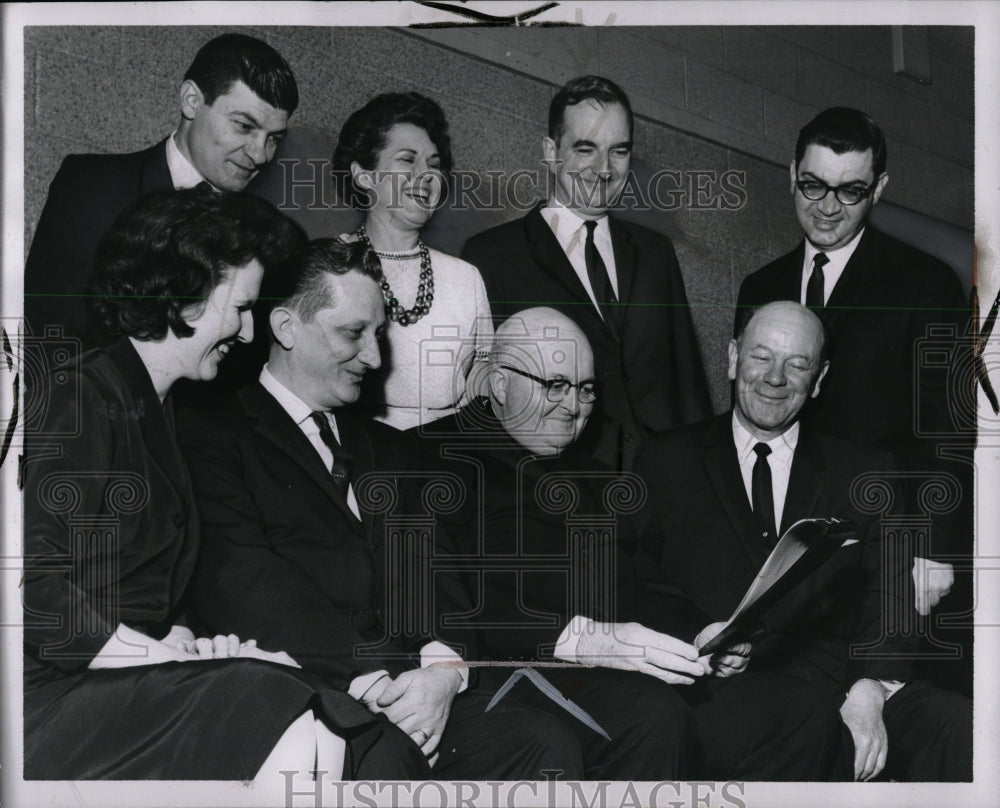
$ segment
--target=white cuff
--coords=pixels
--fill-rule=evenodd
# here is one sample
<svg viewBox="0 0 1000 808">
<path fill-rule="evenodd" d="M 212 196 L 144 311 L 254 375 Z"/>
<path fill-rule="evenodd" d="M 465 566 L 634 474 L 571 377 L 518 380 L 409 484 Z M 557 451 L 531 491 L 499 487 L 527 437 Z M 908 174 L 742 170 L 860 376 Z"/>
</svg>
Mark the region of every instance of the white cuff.
<svg viewBox="0 0 1000 808">
<path fill-rule="evenodd" d="M 578 662 L 577 651 L 581 635 L 590 629 L 593 624 L 592 620 L 580 615 L 575 615 L 562 631 L 556 643 L 553 654 L 554 658 L 569 662 Z"/>
<path fill-rule="evenodd" d="M 468 687 L 469 669 L 462 657 L 445 644 L 438 641 L 431 641 L 420 649 L 421 667 L 424 668 L 437 664 L 451 668 L 458 672 L 462 680 L 458 693 L 464 692 Z"/>
<path fill-rule="evenodd" d="M 886 702 L 890 698 L 903 687 L 904 687 L 906 683 L 898 680 L 879 680 L 880 684 L 886 689 Z"/>
<path fill-rule="evenodd" d="M 359 700 L 371 687 L 379 679 L 390 674 L 385 670 L 378 670 L 355 677 L 349 684 L 348 693 L 354 699 Z"/>
</svg>

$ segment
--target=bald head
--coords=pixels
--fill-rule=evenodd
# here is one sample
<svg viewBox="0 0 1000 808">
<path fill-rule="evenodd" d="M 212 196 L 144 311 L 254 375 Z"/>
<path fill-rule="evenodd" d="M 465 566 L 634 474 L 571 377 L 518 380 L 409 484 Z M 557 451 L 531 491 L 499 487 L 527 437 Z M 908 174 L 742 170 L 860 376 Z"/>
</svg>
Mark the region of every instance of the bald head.
<svg viewBox="0 0 1000 808">
<path fill-rule="evenodd" d="M 593 393 L 596 388 L 592 351 L 586 336 L 572 319 L 552 308 L 532 308 L 514 315 L 497 328 L 490 357 L 488 393 L 494 412 L 505 429 L 515 440 L 534 454 L 541 455 L 559 454 L 579 436 L 593 409 Z"/>
<path fill-rule="evenodd" d="M 814 313 L 800 304 L 788 300 L 768 304 L 755 311 L 740 334 L 729 346 L 729 378 L 735 382 L 736 402 L 736 415 L 741 424 L 759 440 L 766 441 L 781 434 L 794 424 L 807 399 L 818 395 L 821 383 L 829 364 L 823 360 L 824 334 L 822 323 Z"/>
</svg>

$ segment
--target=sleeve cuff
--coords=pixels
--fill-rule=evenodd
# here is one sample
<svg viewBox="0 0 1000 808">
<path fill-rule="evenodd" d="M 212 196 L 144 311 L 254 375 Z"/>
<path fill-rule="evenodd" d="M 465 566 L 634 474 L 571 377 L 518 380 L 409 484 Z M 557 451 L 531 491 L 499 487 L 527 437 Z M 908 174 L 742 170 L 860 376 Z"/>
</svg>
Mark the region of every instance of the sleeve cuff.
<svg viewBox="0 0 1000 808">
<path fill-rule="evenodd" d="M 563 630 L 557 640 L 553 653 L 554 658 L 569 662 L 578 662 L 577 651 L 581 635 L 592 626 L 593 621 L 586 617 L 579 615 L 573 617 Z"/>
<path fill-rule="evenodd" d="M 385 670 L 379 670 L 360 675 L 351 680 L 348 690 L 348 694 L 353 698 L 357 700 L 361 700 L 365 693 L 380 679 L 390 674 Z"/>
<path fill-rule="evenodd" d="M 458 693 L 462 693 L 468 688 L 469 670 L 467 664 L 459 654 L 443 643 L 436 641 L 432 641 L 423 646 L 420 651 L 421 668 L 425 668 L 435 664 L 448 667 L 457 671 L 461 678 L 461 684 Z"/>
</svg>

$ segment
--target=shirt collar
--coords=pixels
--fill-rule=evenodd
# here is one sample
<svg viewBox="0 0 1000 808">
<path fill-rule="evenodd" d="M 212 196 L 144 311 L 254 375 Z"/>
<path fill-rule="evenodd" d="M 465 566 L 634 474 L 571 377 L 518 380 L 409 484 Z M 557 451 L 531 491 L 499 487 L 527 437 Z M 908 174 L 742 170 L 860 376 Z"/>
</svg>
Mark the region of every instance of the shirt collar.
<svg viewBox="0 0 1000 808">
<path fill-rule="evenodd" d="M 865 229 L 864 226 L 848 244 L 836 250 L 825 252 L 826 257 L 829 259 L 829 266 L 831 270 L 842 271 L 853 254 L 856 249 Z M 805 254 L 804 267 L 811 267 L 814 257 L 820 251 L 806 239 L 805 242 Z"/>
<path fill-rule="evenodd" d="M 787 463 L 791 460 L 797 445 L 800 428 L 798 420 L 784 432 L 768 441 L 761 441 L 750 433 L 739 420 L 734 409 L 732 416 L 732 428 L 734 441 L 740 465 L 743 465 L 757 443 L 764 442 L 770 447 L 772 452 L 771 456 L 778 462 Z"/>
<path fill-rule="evenodd" d="M 176 144 L 176 129 L 167 140 L 166 157 L 169 171 L 174 188 L 178 190 L 195 187 L 206 180 L 187 158 L 183 155 Z"/>
<path fill-rule="evenodd" d="M 553 196 L 539 212 L 556 235 L 561 244 L 568 245 L 574 237 L 579 238 L 582 245 L 585 236 L 584 225 L 587 220 L 580 216 L 576 211 L 561 204 Z M 604 233 L 609 233 L 608 214 L 596 219 L 595 238 Z"/>
<path fill-rule="evenodd" d="M 259 382 L 277 401 L 281 407 L 285 410 L 297 425 L 301 425 L 310 418 L 312 411 L 302 400 L 279 381 L 270 373 L 268 365 L 265 364 L 259 376 Z"/>
</svg>

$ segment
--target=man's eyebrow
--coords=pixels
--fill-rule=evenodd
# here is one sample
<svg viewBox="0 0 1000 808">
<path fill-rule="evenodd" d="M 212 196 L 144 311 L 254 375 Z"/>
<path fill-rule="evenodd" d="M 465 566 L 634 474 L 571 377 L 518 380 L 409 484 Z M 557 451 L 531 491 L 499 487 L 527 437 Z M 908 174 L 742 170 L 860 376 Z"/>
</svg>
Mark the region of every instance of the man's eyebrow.
<svg viewBox="0 0 1000 808">
<path fill-rule="evenodd" d="M 808 177 L 821 182 L 829 187 L 844 187 L 852 185 L 866 185 L 870 184 L 863 179 L 851 179 L 846 182 L 841 184 L 838 186 L 832 186 L 820 177 L 812 172 L 808 171 L 804 171 L 801 176 L 804 177 Z"/>
<path fill-rule="evenodd" d="M 572 145 L 573 148 L 585 147 L 596 148 L 597 144 L 593 141 L 584 139 L 577 139 Z"/>
<path fill-rule="evenodd" d="M 242 110 L 236 110 L 231 114 L 236 117 L 241 117 L 252 123 L 257 129 L 263 129 L 265 124 L 261 121 L 250 112 Z M 283 128 L 271 132 L 268 134 L 282 136 L 287 132 L 287 128 Z"/>
</svg>

